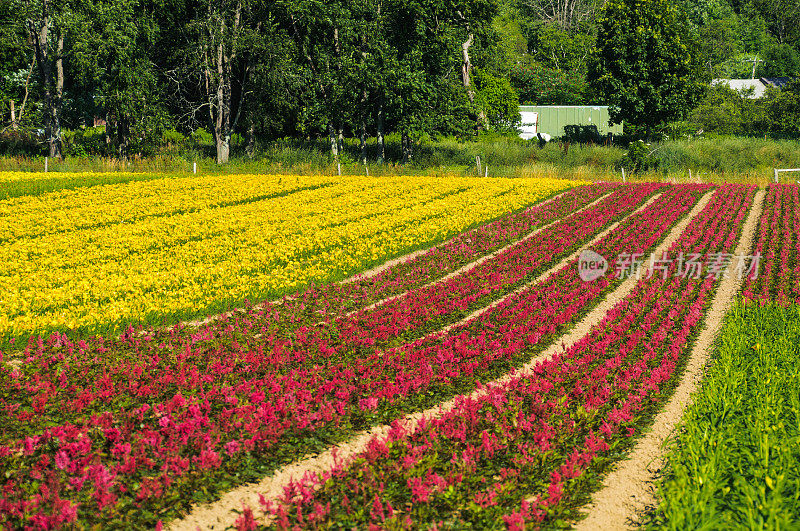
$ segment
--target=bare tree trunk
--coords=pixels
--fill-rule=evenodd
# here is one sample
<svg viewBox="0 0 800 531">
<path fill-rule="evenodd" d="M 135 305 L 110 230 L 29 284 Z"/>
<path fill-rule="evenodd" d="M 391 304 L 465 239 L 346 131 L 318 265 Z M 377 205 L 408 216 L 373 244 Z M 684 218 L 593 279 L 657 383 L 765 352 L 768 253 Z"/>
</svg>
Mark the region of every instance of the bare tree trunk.
<svg viewBox="0 0 800 531">
<path fill-rule="evenodd" d="M 463 59 L 462 64 L 462 78 L 463 84 L 466 90 L 469 101 L 474 104 L 476 93 L 471 79 L 472 65 L 469 51 L 474 42 L 474 34 L 470 33 L 467 41 L 462 44 L 462 55 Z M 481 107 L 478 111 L 478 128 L 487 127 L 487 120 L 485 112 Z"/>
<path fill-rule="evenodd" d="M 239 108 L 234 119 L 232 90 L 233 66 L 237 58 L 238 48 L 238 39 L 241 23 L 242 4 L 240 0 L 236 5 L 231 26 L 226 23 L 225 17 L 226 13 L 215 13 L 213 4 L 209 4 L 208 20 L 210 45 L 205 48 L 203 56 L 204 60 L 203 73 L 205 90 L 209 109 L 209 119 L 214 137 L 216 153 L 216 162 L 221 165 L 229 161 L 232 133 L 241 114 L 243 95 L 239 100 Z M 211 31 L 211 24 L 218 24 L 219 31 Z"/>
<path fill-rule="evenodd" d="M 63 34 L 59 29 L 56 50 L 51 52 L 49 42 L 51 21 L 48 0 L 43 0 L 42 18 L 36 22 L 28 20 L 29 35 L 34 46 L 36 61 L 39 65 L 39 72 L 44 93 L 45 107 L 45 134 L 47 138 L 49 157 L 62 159 L 60 119 L 63 95 L 64 78 L 63 71 L 63 47 L 64 41 Z"/>
<path fill-rule="evenodd" d="M 360 141 L 360 160 L 361 164 L 366 165 L 367 163 L 367 147 L 366 140 L 367 136 L 366 127 L 366 121 L 362 118 L 359 135 Z"/>
<path fill-rule="evenodd" d="M 467 93 L 470 102 L 474 102 L 475 94 L 471 81 L 471 74 L 472 66 L 469 52 L 470 48 L 474 42 L 474 34 L 470 33 L 467 41 L 462 44 L 462 81 Z"/>
<path fill-rule="evenodd" d="M 64 79 L 63 59 L 64 39 L 63 33 L 60 29 L 58 35 L 57 54 L 55 59 L 56 73 L 55 104 L 52 111 L 53 135 L 53 141 L 50 147 L 50 156 L 61 160 L 62 156 L 61 127 L 60 120 L 63 105 Z"/>
<path fill-rule="evenodd" d="M 403 158 L 403 163 L 406 164 L 411 162 L 413 157 L 413 148 L 411 140 L 407 132 L 403 132 L 401 141 Z"/>
<path fill-rule="evenodd" d="M 252 159 L 254 155 L 255 143 L 255 126 L 254 122 L 250 121 L 250 124 L 247 131 L 247 141 L 246 152 L 248 157 Z"/>
<path fill-rule="evenodd" d="M 18 116 L 15 112 L 15 103 L 13 99 L 10 99 L 11 115 L 11 128 L 16 131 L 23 119 L 25 110 L 29 95 L 30 80 L 36 61 L 36 57 L 35 53 L 26 77 L 25 88 L 25 92 L 19 111 Z"/>
<path fill-rule="evenodd" d="M 383 165 L 385 161 L 385 149 L 384 126 L 384 95 L 381 93 L 378 106 L 377 115 L 377 139 L 377 164 Z"/>
<path fill-rule="evenodd" d="M 117 116 L 116 119 L 117 154 L 120 161 L 127 159 L 128 152 L 128 148 L 130 144 L 130 125 L 127 118 Z"/>
<path fill-rule="evenodd" d="M 229 89 L 230 77 L 226 75 L 225 52 L 223 42 L 219 42 L 217 46 L 216 65 L 217 69 L 218 81 L 216 95 L 217 110 L 214 130 L 215 134 L 216 152 L 216 160 L 217 164 L 225 164 L 229 161 L 230 139 Z M 221 34 L 224 35 L 226 26 L 223 19 L 221 25 L 222 29 Z"/>
<path fill-rule="evenodd" d="M 339 164 L 339 146 L 335 129 L 333 125 L 329 123 L 328 127 L 328 131 L 331 149 L 331 153 L 334 159 L 334 163 Z"/>
</svg>

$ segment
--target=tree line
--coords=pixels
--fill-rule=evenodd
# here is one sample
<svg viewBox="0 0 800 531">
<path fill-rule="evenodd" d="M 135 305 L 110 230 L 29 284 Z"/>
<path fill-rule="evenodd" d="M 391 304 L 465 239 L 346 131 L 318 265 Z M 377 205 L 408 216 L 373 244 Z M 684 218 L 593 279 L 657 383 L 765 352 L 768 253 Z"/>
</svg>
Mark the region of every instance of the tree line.
<svg viewBox="0 0 800 531">
<path fill-rule="evenodd" d="M 235 139 L 251 154 L 257 143 L 277 138 L 327 138 L 333 158 L 338 158 L 346 137 L 360 139 L 362 160 L 367 158 L 367 138 L 375 138 L 377 163 L 385 158 L 384 138 L 389 132 L 401 135 L 403 159 L 412 159 L 414 147 L 425 135 L 471 136 L 482 130 L 510 130 L 518 119 L 518 104 L 566 104 L 611 103 L 616 118 L 651 128 L 671 119 L 681 119 L 696 105 L 710 77 L 750 77 L 754 65 L 758 74 L 800 75 L 800 2 L 793 0 L 505 0 L 0 0 L 0 130 L 6 135 L 35 134 L 52 158 L 64 155 L 64 133 L 103 124 L 100 149 L 122 158 L 149 150 L 171 133 L 185 135 L 202 129 L 211 134 L 218 163 L 227 162 Z M 654 52 L 628 40 L 636 24 L 646 24 L 660 44 Z M 652 60 L 669 65 L 668 75 L 641 80 Z M 635 94 L 625 101 L 626 86 L 655 84 L 651 95 Z M 643 113 L 640 98 L 660 98 Z M 614 56 L 612 48 L 629 50 L 624 58 Z"/>
</svg>

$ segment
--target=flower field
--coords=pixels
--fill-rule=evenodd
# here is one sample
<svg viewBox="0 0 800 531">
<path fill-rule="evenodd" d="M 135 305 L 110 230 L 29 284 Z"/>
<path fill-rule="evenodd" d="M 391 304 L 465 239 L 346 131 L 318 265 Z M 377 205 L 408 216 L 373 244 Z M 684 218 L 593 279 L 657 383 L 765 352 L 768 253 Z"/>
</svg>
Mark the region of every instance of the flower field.
<svg viewBox="0 0 800 531">
<path fill-rule="evenodd" d="M 213 503 L 231 489 L 270 476 L 279 468 L 348 441 L 371 426 L 389 425 L 388 435 L 374 436 L 364 452 L 286 484 L 283 496 L 246 508 L 238 522 L 240 528 L 509 528 L 570 526 L 612 465 L 626 452 L 676 386 L 723 276 L 721 263 L 736 252 L 757 188 L 743 185 L 589 184 L 549 180 L 228 176 L 142 180 L 18 197 L 0 202 L 0 252 L 16 269 L 1 280 L 7 311 L 0 319 L 6 337 L 33 335 L 23 350 L 0 357 L 0 524 L 8 528 L 115 527 L 161 527 L 179 519 L 199 503 Z M 748 300 L 796 301 L 797 284 L 783 273 L 797 267 L 797 186 L 769 188 L 752 249 L 763 256 L 761 275 L 748 272 L 743 293 Z M 152 327 L 157 320 L 199 315 L 245 300 L 260 301 L 282 295 L 283 301 L 243 307 L 200 326 Z M 515 372 L 599 310 L 603 313 L 584 336 L 524 372 Z M 594 281 L 581 280 L 579 269 L 588 250 L 608 260 L 608 273 Z M 351 273 L 417 248 L 427 249 L 370 275 L 336 282 Z M 667 251 L 637 272 L 618 257 L 648 257 L 658 249 Z M 413 423 L 400 422 L 406 415 L 435 408 L 453 398 L 455 405 Z M 706 259 L 706 270 L 692 270 L 690 257 Z M 618 291 L 619 303 L 603 306 Z"/>
<path fill-rule="evenodd" d="M 333 280 L 393 256 L 435 242 L 511 211 L 516 211 L 576 184 L 565 181 L 398 178 L 381 180 L 353 177 L 341 182 L 323 177 L 248 176 L 244 175 L 138 181 L 19 197 L 0 202 L 0 260 L 5 266 L 0 275 L 0 337 L 7 339 L 58 330 L 113 333 L 131 322 L 158 322 L 204 315 L 253 300 L 275 297 L 311 283 Z"/>
</svg>

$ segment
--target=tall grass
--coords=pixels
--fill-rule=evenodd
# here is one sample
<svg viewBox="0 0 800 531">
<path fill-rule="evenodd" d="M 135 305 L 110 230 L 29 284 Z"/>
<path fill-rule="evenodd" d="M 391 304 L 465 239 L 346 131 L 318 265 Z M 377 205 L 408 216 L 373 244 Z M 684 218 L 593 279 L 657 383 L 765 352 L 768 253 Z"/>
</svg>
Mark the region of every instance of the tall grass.
<svg viewBox="0 0 800 531">
<path fill-rule="evenodd" d="M 490 176 L 521 177 L 544 174 L 569 178 L 588 176 L 596 180 L 622 180 L 621 169 L 625 148 L 617 146 L 552 142 L 541 148 L 537 142 L 524 141 L 514 136 L 486 135 L 467 140 L 448 138 L 424 140 L 417 146 L 411 163 L 402 165 L 399 135 L 388 135 L 386 141 L 386 164 L 376 165 L 377 147 L 374 138 L 367 143 L 368 166 L 361 165 L 359 140 L 347 138 L 341 158 L 343 174 L 383 176 L 410 175 L 479 175 L 476 158 L 480 157 L 481 174 Z M 711 139 L 675 140 L 652 145 L 653 154 L 659 162 L 657 171 L 628 177 L 636 181 L 757 183 L 763 185 L 771 179 L 775 167 L 800 167 L 800 141 L 732 137 Z M 242 153 L 235 154 L 227 165 L 216 165 L 210 147 L 166 151 L 154 157 L 123 160 L 102 157 L 68 158 L 63 161 L 49 161 L 50 171 L 73 172 L 132 172 L 190 174 L 195 162 L 200 174 L 268 173 L 298 175 L 331 175 L 337 172 L 326 139 L 314 140 L 280 140 L 258 147 L 252 158 Z M 0 170 L 43 171 L 44 158 L 16 157 L 0 157 Z"/>
<path fill-rule="evenodd" d="M 757 138 L 733 137 L 720 137 L 722 138 L 671 141 L 658 145 L 655 153 L 664 169 L 675 171 L 691 168 L 722 174 L 770 173 L 773 168 L 800 168 L 800 141 L 788 140 L 768 140 Z"/>
</svg>

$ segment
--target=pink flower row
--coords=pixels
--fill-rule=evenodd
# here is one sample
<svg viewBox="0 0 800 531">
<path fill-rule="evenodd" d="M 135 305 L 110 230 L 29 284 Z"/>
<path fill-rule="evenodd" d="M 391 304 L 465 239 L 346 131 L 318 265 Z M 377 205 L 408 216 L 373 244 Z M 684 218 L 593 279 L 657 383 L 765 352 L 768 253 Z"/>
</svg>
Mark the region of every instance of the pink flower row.
<svg viewBox="0 0 800 531">
<path fill-rule="evenodd" d="M 489 389 L 478 399 L 461 397 L 454 409 L 435 420 L 424 419 L 412 431 L 396 423 L 388 437 L 372 439 L 367 451 L 351 464 L 340 464 L 320 477 L 310 476 L 288 487 L 280 504 L 263 503 L 264 509 L 275 515 L 278 527 L 325 527 L 343 524 L 360 527 L 403 527 L 412 529 L 434 525 L 442 517 L 449 526 L 504 524 L 513 529 L 522 529 L 527 522 L 555 521 L 577 506 L 615 450 L 620 451 L 671 386 L 718 282 L 712 277 L 697 279 L 658 275 L 639 281 L 634 291 L 616 307 L 583 340 L 559 356 L 537 366 L 533 373 Z M 725 186 L 673 246 L 671 252 L 701 253 L 732 252 L 755 191 L 753 187 Z"/>
<path fill-rule="evenodd" d="M 774 300 L 781 304 L 800 301 L 800 224 L 800 204 L 799 189 L 797 185 L 776 185 L 770 185 L 759 225 L 758 240 L 754 252 L 761 256 L 761 266 L 758 275 L 751 275 L 748 279 L 743 295 L 747 300 L 756 301 L 762 304 Z"/>
<path fill-rule="evenodd" d="M 540 227 L 569 215 L 620 187 L 613 184 L 598 184 L 573 188 L 547 202 L 507 216 L 460 234 L 440 245 L 434 247 L 417 256 L 394 265 L 369 278 L 360 278 L 348 283 L 335 283 L 311 288 L 287 298 L 274 308 L 278 312 L 247 312 L 247 317 L 259 325 L 278 330 L 283 334 L 295 328 L 297 323 L 305 324 L 310 318 L 315 322 L 324 318 L 363 308 L 379 301 L 405 292 L 434 281 L 487 254 L 522 238 Z"/>
<path fill-rule="evenodd" d="M 645 185 L 620 189 L 593 207 L 570 216 L 467 271 L 440 283 L 415 289 L 376 308 L 362 310 L 353 315 L 343 315 L 325 323 L 309 324 L 298 328 L 292 337 L 266 337 L 264 347 L 274 353 L 272 363 L 279 370 L 292 360 L 306 365 L 309 357 L 319 364 L 343 352 L 355 351 L 362 355 L 393 344 L 403 343 L 465 316 L 474 309 L 496 299 L 527 280 L 531 280 L 554 262 L 599 232 L 613 221 L 631 212 L 658 189 L 659 185 Z"/>
</svg>

